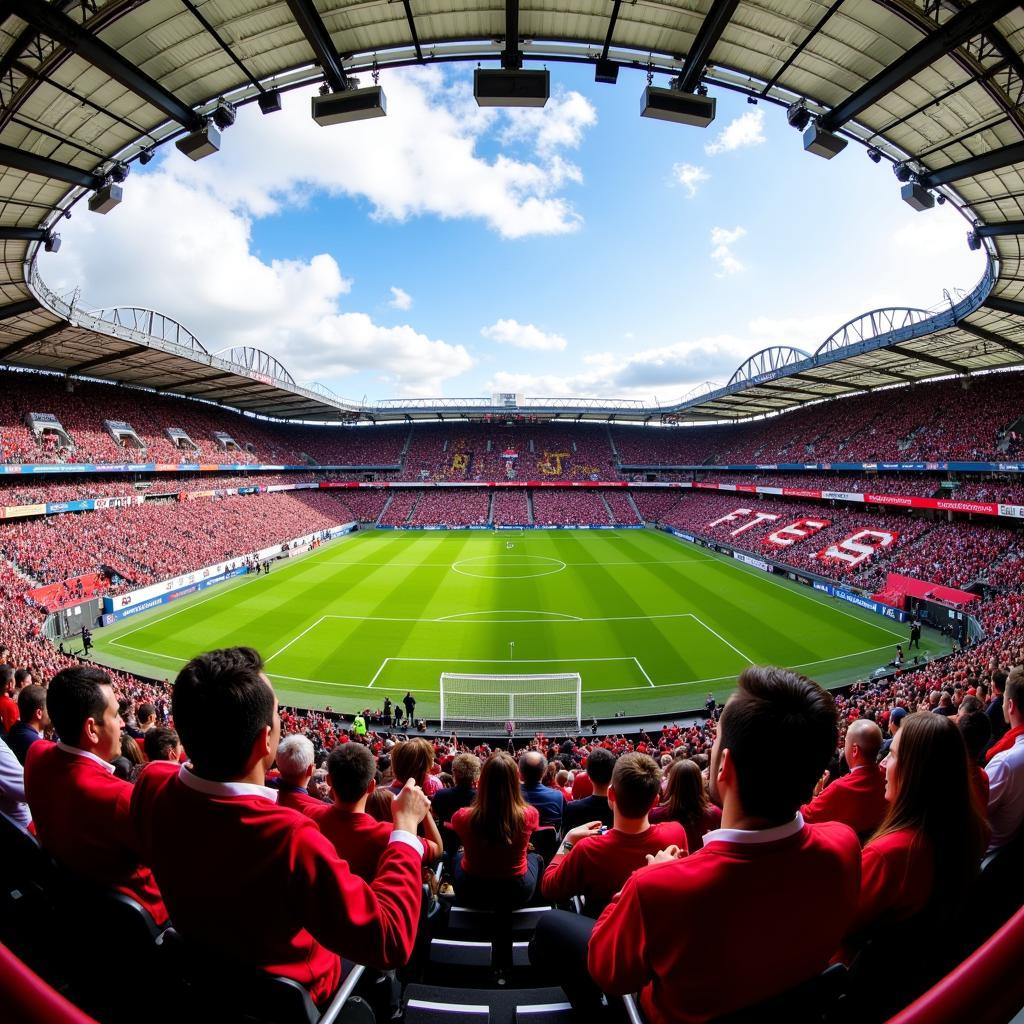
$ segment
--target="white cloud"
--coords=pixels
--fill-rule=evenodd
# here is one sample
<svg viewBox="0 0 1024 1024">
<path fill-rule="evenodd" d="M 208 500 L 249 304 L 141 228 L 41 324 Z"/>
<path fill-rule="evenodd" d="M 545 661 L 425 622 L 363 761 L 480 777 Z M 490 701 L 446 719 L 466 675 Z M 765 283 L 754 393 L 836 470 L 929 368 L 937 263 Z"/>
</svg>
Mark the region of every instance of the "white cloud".
<svg viewBox="0 0 1024 1024">
<path fill-rule="evenodd" d="M 688 198 L 694 198 L 697 192 L 698 186 L 710 179 L 710 175 L 702 167 L 687 163 L 678 163 L 673 165 L 673 174 L 678 184 L 687 190 Z"/>
<path fill-rule="evenodd" d="M 576 148 L 581 144 L 585 130 L 597 124 L 597 112 L 593 105 L 579 92 L 573 91 L 556 90 L 555 94 L 543 108 L 509 108 L 503 111 L 507 123 L 502 133 L 502 142 L 526 141 L 531 143 L 539 155 L 550 155 L 559 147 Z"/>
<path fill-rule="evenodd" d="M 730 122 L 711 143 L 705 145 L 705 152 L 712 156 L 746 147 L 756 146 L 766 141 L 764 133 L 764 112 L 758 108 L 749 111 Z"/>
<path fill-rule="evenodd" d="M 412 297 L 407 292 L 400 288 L 395 286 L 391 286 L 390 290 L 392 297 L 388 304 L 393 308 L 405 311 L 410 309 L 413 303 Z"/>
<path fill-rule="evenodd" d="M 426 215 L 480 220 L 506 238 L 561 234 L 578 229 L 582 219 L 560 190 L 582 180 L 581 170 L 558 153 L 559 148 L 578 145 L 586 128 L 597 120 L 587 101 L 570 92 L 530 121 L 509 120 L 506 112 L 478 109 L 465 82 L 452 84 L 440 68 L 419 68 L 389 73 L 383 82 L 388 98 L 388 117 L 323 129 L 310 119 L 308 92 L 285 95 L 283 111 L 265 119 L 250 109 L 243 110 L 215 159 L 193 164 L 171 148 L 165 160 L 168 171 L 186 182 L 215 192 L 230 205 L 260 218 L 306 202 L 317 192 L 365 199 L 376 219 L 399 221 Z M 483 156 L 479 146 L 493 130 L 501 133 L 504 124 L 530 151 L 520 156 Z"/>
<path fill-rule="evenodd" d="M 482 328 L 480 333 L 484 337 L 501 344 L 506 344 L 517 348 L 538 351 L 562 351 L 568 346 L 565 338 L 557 334 L 546 332 L 532 324 L 521 324 L 514 319 L 500 319 L 492 325 Z"/>
<path fill-rule="evenodd" d="M 712 228 L 710 238 L 712 247 L 711 259 L 719 268 L 716 276 L 720 277 L 742 272 L 745 268 L 743 263 L 732 253 L 732 247 L 738 240 L 746 235 L 746 229 L 739 226 L 733 229 L 725 229 L 717 226 Z"/>
</svg>

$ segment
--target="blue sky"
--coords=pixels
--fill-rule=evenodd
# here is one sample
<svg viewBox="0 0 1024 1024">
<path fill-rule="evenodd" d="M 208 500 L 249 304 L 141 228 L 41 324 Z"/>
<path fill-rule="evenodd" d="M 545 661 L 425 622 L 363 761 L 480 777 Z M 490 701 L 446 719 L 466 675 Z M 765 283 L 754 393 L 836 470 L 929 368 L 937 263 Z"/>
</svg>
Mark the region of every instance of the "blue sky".
<svg viewBox="0 0 1024 1024">
<path fill-rule="evenodd" d="M 498 388 L 535 396 L 587 394 L 673 401 L 704 380 L 724 381 L 744 357 L 771 343 L 812 349 L 842 322 L 874 306 L 938 304 L 944 287 L 972 288 L 982 271 L 981 258 L 964 245 L 965 224 L 947 208 L 916 215 L 900 201 L 895 177 L 853 145 L 831 162 L 805 154 L 782 109 L 719 91 L 717 120 L 706 131 L 639 118 L 643 75 L 623 71 L 615 87 L 594 84 L 591 69 L 554 65 L 552 99 L 544 111 L 480 111 L 471 100 L 471 69 L 435 68 L 383 74 L 390 116 L 361 124 L 321 128 L 310 122 L 308 92 L 288 95 L 283 113 L 263 117 L 250 106 L 224 136 L 221 153 L 194 165 L 168 146 L 148 168 L 132 170 L 123 205 L 103 219 L 81 211 L 62 227 L 63 248 L 41 265 L 46 281 L 63 291 L 80 285 L 86 306 L 149 305 L 181 320 L 213 351 L 237 344 L 256 344 L 278 357 L 300 381 L 319 380 L 348 398 L 487 394 Z"/>
</svg>

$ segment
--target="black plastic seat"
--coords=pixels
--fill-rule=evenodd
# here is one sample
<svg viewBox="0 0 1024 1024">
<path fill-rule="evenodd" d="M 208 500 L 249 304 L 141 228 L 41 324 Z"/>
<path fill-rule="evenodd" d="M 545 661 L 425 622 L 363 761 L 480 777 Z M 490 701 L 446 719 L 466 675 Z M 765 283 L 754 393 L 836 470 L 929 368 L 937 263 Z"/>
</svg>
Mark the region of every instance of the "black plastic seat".
<svg viewBox="0 0 1024 1024">
<path fill-rule="evenodd" d="M 572 1011 L 563 991 L 558 988 L 514 989 L 507 988 L 475 989 L 456 989 L 438 986 L 410 985 L 406 991 L 405 1004 L 405 1024 L 503 1024 L 569 1024 L 573 1019 Z"/>
<path fill-rule="evenodd" d="M 557 830 L 552 826 L 546 826 L 536 829 L 531 836 L 531 843 L 534 849 L 541 857 L 546 865 L 552 860 L 559 846 L 559 839 Z"/>
</svg>

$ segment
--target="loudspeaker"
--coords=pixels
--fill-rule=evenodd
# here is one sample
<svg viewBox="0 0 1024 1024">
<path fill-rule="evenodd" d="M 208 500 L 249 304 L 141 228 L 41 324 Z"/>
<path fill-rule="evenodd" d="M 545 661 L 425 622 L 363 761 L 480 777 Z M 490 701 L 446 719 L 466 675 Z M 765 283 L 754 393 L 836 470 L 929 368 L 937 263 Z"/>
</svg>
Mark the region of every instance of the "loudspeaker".
<svg viewBox="0 0 1024 1024">
<path fill-rule="evenodd" d="M 596 63 L 595 81 L 599 83 L 610 84 L 616 84 L 619 70 L 618 65 L 613 61 L 606 59 L 598 59 Z"/>
<path fill-rule="evenodd" d="M 194 161 L 196 161 L 219 151 L 221 140 L 220 131 L 211 123 L 202 128 L 178 140 L 175 145 L 182 153 Z"/>
<path fill-rule="evenodd" d="M 474 95 L 479 106 L 524 107 L 544 107 L 550 95 L 549 71 L 545 70 L 497 70 L 476 68 L 474 72 Z"/>
<path fill-rule="evenodd" d="M 380 85 L 343 91 L 320 96 L 314 96 L 311 101 L 312 117 L 320 126 L 326 126 L 386 116 L 386 97 Z"/>
<path fill-rule="evenodd" d="M 921 212 L 933 208 L 935 204 L 935 198 L 931 193 L 916 182 L 911 182 L 901 186 L 901 199 L 917 212 Z"/>
<path fill-rule="evenodd" d="M 848 144 L 847 140 L 821 128 L 816 124 L 812 124 L 804 132 L 803 136 L 804 150 L 827 159 L 831 159 L 836 155 L 844 150 Z"/>
<path fill-rule="evenodd" d="M 120 185 L 110 183 L 97 190 L 88 200 L 88 207 L 91 212 L 105 214 L 109 212 L 122 202 L 123 196 L 123 191 Z"/>
<path fill-rule="evenodd" d="M 716 98 L 703 96 L 674 89 L 648 86 L 643 93 L 641 116 L 700 127 L 706 127 L 714 120 L 716 112 Z"/>
</svg>

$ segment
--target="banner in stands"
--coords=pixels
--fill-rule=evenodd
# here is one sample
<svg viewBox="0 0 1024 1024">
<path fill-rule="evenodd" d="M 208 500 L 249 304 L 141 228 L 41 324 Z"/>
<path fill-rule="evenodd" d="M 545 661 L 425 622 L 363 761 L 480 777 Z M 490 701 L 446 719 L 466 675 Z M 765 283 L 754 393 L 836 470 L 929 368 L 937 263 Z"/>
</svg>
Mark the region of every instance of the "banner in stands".
<svg viewBox="0 0 1024 1024">
<path fill-rule="evenodd" d="M 815 558 L 825 561 L 844 562 L 849 569 L 858 566 L 873 556 L 878 550 L 892 546 L 898 539 L 900 533 L 890 530 L 864 528 L 836 543 L 831 544 L 815 554 Z"/>
<path fill-rule="evenodd" d="M 47 612 L 52 612 L 81 603 L 85 599 L 93 597 L 97 590 L 103 589 L 107 582 L 106 577 L 98 573 L 91 573 L 59 582 L 38 587 L 28 591 L 26 596 Z"/>
<path fill-rule="evenodd" d="M 816 580 L 813 583 L 813 588 L 834 597 L 888 618 L 902 622 L 907 621 L 907 614 L 901 610 L 863 596 L 839 586 Z"/>
<path fill-rule="evenodd" d="M 773 532 L 766 537 L 763 542 L 782 547 L 786 547 L 815 534 L 832 524 L 830 520 L 805 517 L 797 520 L 792 523 Z"/>
<path fill-rule="evenodd" d="M 733 558 L 744 563 L 769 573 L 773 572 L 773 567 L 768 563 L 763 560 L 755 558 L 744 553 L 735 550 L 731 553 Z"/>
</svg>

